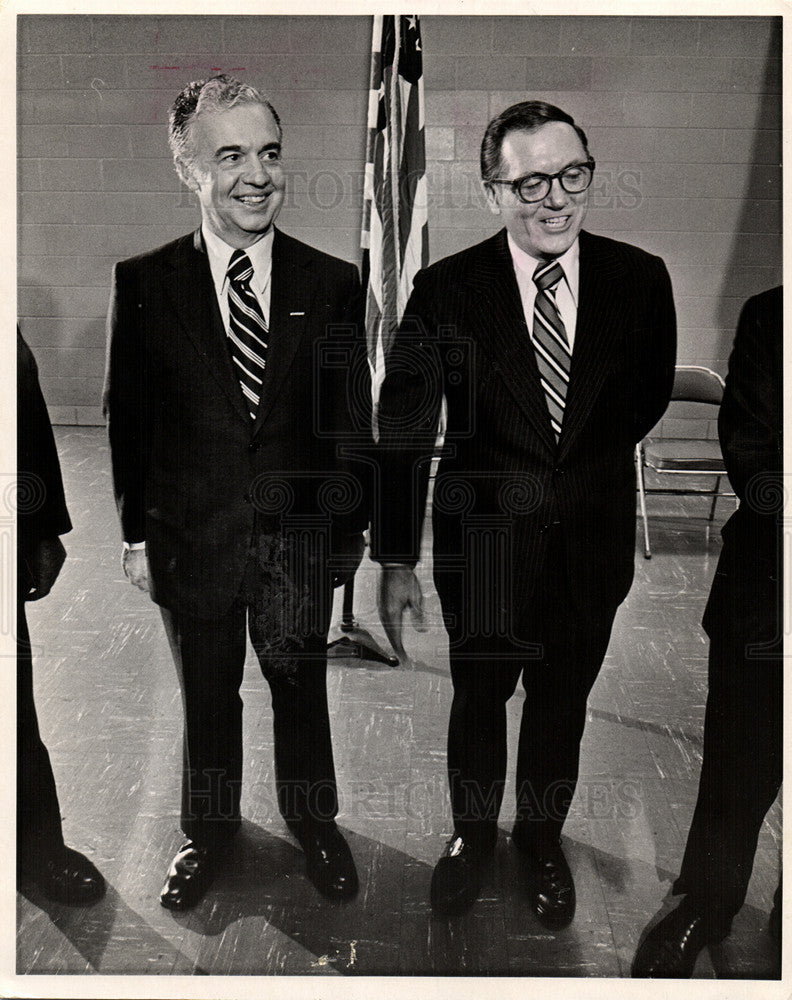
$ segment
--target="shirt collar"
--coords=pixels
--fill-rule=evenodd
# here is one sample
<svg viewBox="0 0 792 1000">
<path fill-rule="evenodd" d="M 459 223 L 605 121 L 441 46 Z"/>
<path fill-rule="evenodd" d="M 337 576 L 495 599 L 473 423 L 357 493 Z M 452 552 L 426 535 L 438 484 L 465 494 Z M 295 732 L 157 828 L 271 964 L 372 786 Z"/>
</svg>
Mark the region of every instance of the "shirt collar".
<svg viewBox="0 0 792 1000">
<path fill-rule="evenodd" d="M 270 228 L 268 232 L 244 251 L 249 258 L 254 271 L 253 286 L 260 290 L 267 286 L 271 273 L 274 229 Z M 220 285 L 224 286 L 229 262 L 235 250 L 206 226 L 202 225 L 202 234 L 213 274 L 221 276 Z"/>
<path fill-rule="evenodd" d="M 556 260 L 563 270 L 566 281 L 576 306 L 578 301 L 579 279 L 579 238 L 576 237 L 573 243 L 565 253 L 559 256 Z M 519 247 L 512 238 L 511 234 L 507 233 L 507 240 L 514 267 L 528 276 L 531 280 L 538 265 L 546 262 L 532 256 Z"/>
</svg>

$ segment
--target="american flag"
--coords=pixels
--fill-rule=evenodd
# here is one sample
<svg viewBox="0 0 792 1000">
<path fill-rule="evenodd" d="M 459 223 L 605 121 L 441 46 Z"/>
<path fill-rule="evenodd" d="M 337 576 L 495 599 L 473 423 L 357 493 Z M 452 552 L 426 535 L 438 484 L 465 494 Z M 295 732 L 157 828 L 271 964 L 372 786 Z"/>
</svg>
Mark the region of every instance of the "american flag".
<svg viewBox="0 0 792 1000">
<path fill-rule="evenodd" d="M 421 36 L 418 16 L 374 15 L 362 236 L 364 282 L 368 285 L 366 317 L 368 351 L 372 366 L 379 373 L 405 308 L 416 272 L 428 263 L 427 198 L 425 167 L 424 106 Z"/>
</svg>

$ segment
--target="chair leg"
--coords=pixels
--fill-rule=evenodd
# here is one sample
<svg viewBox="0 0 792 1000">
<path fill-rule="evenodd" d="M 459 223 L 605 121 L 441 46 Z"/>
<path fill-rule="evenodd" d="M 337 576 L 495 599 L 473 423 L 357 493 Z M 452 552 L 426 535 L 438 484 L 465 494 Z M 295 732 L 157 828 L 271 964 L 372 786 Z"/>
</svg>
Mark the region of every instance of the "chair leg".
<svg viewBox="0 0 792 1000">
<path fill-rule="evenodd" d="M 719 490 L 721 478 L 722 477 L 718 476 L 716 478 L 715 490 L 715 494 L 713 498 L 709 516 L 709 520 L 711 523 L 714 519 L 717 501 L 719 496 Z"/>
<path fill-rule="evenodd" d="M 640 507 L 643 525 L 644 541 L 644 555 L 645 559 L 651 559 L 651 555 L 647 514 L 644 475 L 643 462 L 643 454 L 641 444 L 636 444 L 635 456 Z"/>
</svg>

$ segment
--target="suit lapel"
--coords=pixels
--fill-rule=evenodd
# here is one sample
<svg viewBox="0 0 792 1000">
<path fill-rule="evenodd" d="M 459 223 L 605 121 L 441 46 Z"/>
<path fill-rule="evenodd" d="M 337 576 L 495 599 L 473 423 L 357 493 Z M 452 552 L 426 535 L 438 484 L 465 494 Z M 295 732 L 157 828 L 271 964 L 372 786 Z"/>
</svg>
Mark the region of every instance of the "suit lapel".
<svg viewBox="0 0 792 1000">
<path fill-rule="evenodd" d="M 170 272 L 163 274 L 166 292 L 172 303 L 187 336 L 193 344 L 199 356 L 206 363 L 221 389 L 242 418 L 251 422 L 231 360 L 208 259 L 199 230 L 190 237 L 186 238 L 177 245 L 170 263 Z"/>
<path fill-rule="evenodd" d="M 271 283 L 269 335 L 266 366 L 261 393 L 261 398 L 254 426 L 254 433 L 259 430 L 270 412 L 287 373 L 293 362 L 311 314 L 316 285 L 310 258 L 301 252 L 300 244 L 276 229 L 274 238 Z"/>
<path fill-rule="evenodd" d="M 559 443 L 559 458 L 565 454 L 586 420 L 611 367 L 612 354 L 623 326 L 626 290 L 621 267 L 615 258 L 602 252 L 595 238 L 584 231 L 580 235 L 580 274 L 577 321 L 569 384 L 561 436 Z"/>
<path fill-rule="evenodd" d="M 506 237 L 506 231 L 502 230 L 482 247 L 482 257 L 473 270 L 470 283 L 474 291 L 473 314 L 479 329 L 485 332 L 478 340 L 492 357 L 496 367 L 521 410 L 540 436 L 550 448 L 555 449 L 556 444 L 532 346 Z"/>
</svg>

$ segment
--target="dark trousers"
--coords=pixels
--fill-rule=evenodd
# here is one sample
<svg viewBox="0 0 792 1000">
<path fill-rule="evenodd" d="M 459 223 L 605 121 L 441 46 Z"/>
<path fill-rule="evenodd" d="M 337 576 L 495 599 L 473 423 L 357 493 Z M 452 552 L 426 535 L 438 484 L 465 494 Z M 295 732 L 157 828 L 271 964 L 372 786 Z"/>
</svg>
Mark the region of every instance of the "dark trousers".
<svg viewBox="0 0 792 1000">
<path fill-rule="evenodd" d="M 213 850 L 223 845 L 239 828 L 243 752 L 241 687 L 248 632 L 272 696 L 276 790 L 280 812 L 288 822 L 333 820 L 337 812 L 337 797 L 326 689 L 326 641 L 332 594 L 328 584 L 320 594 L 320 581 L 312 571 L 299 573 L 288 559 L 261 551 L 253 555 L 242 592 L 223 618 L 202 621 L 161 609 L 180 683 L 184 710 L 183 770 L 181 823 L 187 837 Z"/>
<path fill-rule="evenodd" d="M 714 931 L 727 934 L 732 920 L 745 901 L 761 825 L 780 788 L 782 777 L 782 734 L 783 692 L 781 659 L 757 659 L 746 655 L 746 640 L 713 633 L 710 645 L 708 698 L 705 716 L 703 761 L 697 801 L 679 877 L 673 888 L 676 893 L 687 893 L 691 901 L 708 916 Z"/>
<path fill-rule="evenodd" d="M 18 601 L 17 607 L 17 867 L 24 871 L 35 870 L 43 860 L 55 857 L 64 850 L 60 812 L 55 783 L 48 752 L 40 736 L 34 699 L 31 647 L 24 602 Z"/>
<path fill-rule="evenodd" d="M 588 697 L 605 656 L 615 612 L 595 622 L 585 621 L 576 613 L 570 597 L 561 537 L 554 537 L 528 629 L 520 630 L 537 648 L 533 654 L 508 636 L 465 635 L 464 624 L 451 632 L 450 664 L 454 692 L 448 732 L 448 771 L 455 832 L 485 851 L 493 849 L 497 836 L 497 821 L 504 793 L 507 758 L 506 706 L 521 676 L 525 694 L 517 756 L 517 824 L 522 842 L 542 847 L 557 843 L 578 780 L 580 743 L 584 730 Z"/>
</svg>

